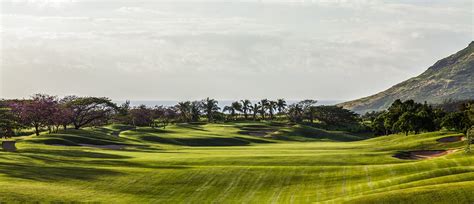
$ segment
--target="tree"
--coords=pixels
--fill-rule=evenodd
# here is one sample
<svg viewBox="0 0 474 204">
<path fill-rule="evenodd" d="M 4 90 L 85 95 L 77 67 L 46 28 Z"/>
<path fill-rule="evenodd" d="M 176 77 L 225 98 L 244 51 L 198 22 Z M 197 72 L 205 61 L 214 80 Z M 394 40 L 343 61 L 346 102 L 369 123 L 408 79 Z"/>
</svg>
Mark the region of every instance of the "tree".
<svg viewBox="0 0 474 204">
<path fill-rule="evenodd" d="M 410 112 L 406 112 L 402 114 L 402 115 L 396 123 L 394 124 L 396 129 L 405 133 L 406 137 L 407 136 L 410 131 L 415 129 L 416 117 L 416 116 L 414 113 Z"/>
<path fill-rule="evenodd" d="M 308 108 L 306 112 L 307 118 L 309 119 L 310 123 L 311 124 L 315 123 L 314 122 L 315 115 L 317 114 L 317 107 L 315 106 L 312 106 L 308 107 Z"/>
<path fill-rule="evenodd" d="M 248 118 L 248 114 L 249 112 L 252 108 L 252 106 L 251 101 L 246 99 L 247 100 L 241 100 L 243 115 L 244 113 L 244 117 L 247 121 Z"/>
<path fill-rule="evenodd" d="M 182 122 L 190 122 L 191 120 L 191 103 L 190 101 L 186 101 L 184 102 L 180 102 L 175 106 L 178 111 L 178 113 Z"/>
<path fill-rule="evenodd" d="M 221 109 L 218 106 L 218 101 L 217 101 L 213 99 L 207 98 L 205 99 L 204 99 L 202 103 L 203 103 L 204 110 L 207 116 L 208 120 L 208 122 L 214 122 L 214 114 Z"/>
<path fill-rule="evenodd" d="M 56 127 L 56 131 L 58 131 L 60 126 L 62 126 L 64 130 L 66 130 L 68 125 L 72 123 L 72 121 L 73 111 L 60 101 L 60 102 L 57 107 L 55 112 L 52 116 L 52 124 Z"/>
<path fill-rule="evenodd" d="M 415 134 L 419 133 L 421 131 L 425 131 L 429 132 L 437 130 L 438 128 L 435 121 L 436 121 L 436 116 L 435 112 L 431 106 L 427 105 L 426 101 L 425 104 L 424 104 L 418 108 L 418 111 L 417 111 L 415 120 L 416 124 L 414 125 L 415 129 Z"/>
<path fill-rule="evenodd" d="M 129 112 L 131 109 L 130 105 L 130 101 L 126 100 L 128 101 L 126 101 L 118 107 L 117 113 L 118 114 L 114 115 L 114 120 L 119 123 L 132 124 L 133 124 L 132 120 L 130 116 Z"/>
<path fill-rule="evenodd" d="M 467 133 L 467 130 L 471 127 L 469 119 L 465 112 L 451 112 L 453 113 L 448 113 L 443 119 L 442 126 L 448 129 L 457 131 L 465 133 Z"/>
<path fill-rule="evenodd" d="M 401 115 L 405 112 L 403 106 L 404 106 L 403 102 L 399 99 L 396 99 L 389 108 L 384 121 L 384 126 L 389 130 L 391 130 L 388 132 L 395 132 L 398 130 L 397 129 L 394 124 L 397 122 Z"/>
<path fill-rule="evenodd" d="M 243 110 L 242 111 L 243 106 L 242 105 L 239 101 L 236 101 L 232 103 L 231 106 L 235 111 L 234 110 L 234 114 L 235 116 L 235 112 L 242 112 Z"/>
<path fill-rule="evenodd" d="M 400 132 L 413 131 L 417 134 L 423 131 L 434 131 L 440 129 L 441 125 L 441 118 L 443 118 L 445 113 L 439 109 L 433 109 L 433 107 L 425 102 L 424 104 L 414 102 L 413 100 L 408 100 L 403 102 L 400 100 L 395 100 L 393 104 L 388 109 L 381 114 L 377 113 L 370 113 L 363 116 L 367 119 L 371 120 L 373 130 L 379 135 L 383 130 L 387 134 Z"/>
<path fill-rule="evenodd" d="M 53 116 L 57 110 L 58 102 L 56 97 L 47 95 L 40 94 L 36 94 L 29 100 L 18 101 L 11 104 L 11 108 L 13 112 L 19 119 L 21 123 L 25 126 L 34 127 L 37 137 L 40 133 L 40 129 L 49 125 L 53 124 Z"/>
<path fill-rule="evenodd" d="M 242 112 L 242 104 L 237 101 L 233 102 L 230 106 L 225 106 L 223 110 L 225 112 L 229 112 L 230 116 L 231 119 L 235 119 L 236 113 L 237 111 Z"/>
<path fill-rule="evenodd" d="M 162 124 L 164 130 L 168 126 L 177 116 L 178 118 L 178 114 L 175 107 L 167 107 L 157 106 L 159 107 L 155 107 L 155 111 L 158 119 Z"/>
<path fill-rule="evenodd" d="M 316 106 L 314 109 L 314 114 L 317 119 L 327 124 L 335 126 L 345 126 L 349 125 L 356 124 L 358 123 L 358 119 L 357 114 L 351 111 L 338 106 Z"/>
<path fill-rule="evenodd" d="M 14 134 L 13 129 L 17 127 L 17 124 L 14 117 L 13 113 L 12 113 L 10 108 L 9 108 L 1 102 L 0 103 L 0 138 L 8 138 L 12 136 Z"/>
<path fill-rule="evenodd" d="M 259 104 L 257 103 L 253 105 L 251 109 L 252 110 L 253 120 L 255 121 L 257 118 L 257 114 L 260 112 L 261 108 Z"/>
<path fill-rule="evenodd" d="M 302 104 L 297 103 L 295 104 L 291 104 L 288 108 L 288 117 L 290 121 L 298 123 L 302 122 L 303 118 L 303 109 L 301 105 Z"/>
<path fill-rule="evenodd" d="M 190 106 L 191 106 L 191 120 L 194 122 L 198 122 L 200 118 L 202 109 L 202 103 L 198 101 L 193 101 Z"/>
<path fill-rule="evenodd" d="M 268 108 L 268 103 L 269 103 L 268 99 L 262 99 L 259 103 L 260 108 L 259 112 L 261 115 L 263 120 L 265 120 L 266 109 Z"/>
<path fill-rule="evenodd" d="M 286 99 L 278 99 L 277 102 L 276 106 L 277 106 L 278 113 L 281 114 L 286 110 L 287 104 L 285 100 Z"/>
<path fill-rule="evenodd" d="M 299 106 L 302 108 L 305 118 L 309 120 L 311 124 L 314 122 L 315 112 L 316 111 L 315 104 L 318 102 L 315 100 L 308 99 L 298 102 Z"/>
<path fill-rule="evenodd" d="M 273 120 L 274 118 L 274 111 L 276 110 L 277 106 L 277 102 L 275 101 L 269 101 L 267 104 L 267 108 L 269 112 L 270 119 Z"/>
<path fill-rule="evenodd" d="M 113 113 L 119 109 L 111 100 L 107 98 L 91 97 L 82 97 L 70 96 L 65 99 L 65 105 L 72 110 L 72 116 L 71 120 L 73 125 L 75 129 L 79 129 L 82 127 L 93 123 L 106 122 L 111 115 Z"/>
<path fill-rule="evenodd" d="M 137 107 L 130 110 L 129 113 L 132 120 L 132 124 L 135 126 L 149 126 L 153 127 L 154 123 L 154 119 L 153 110 L 149 108 L 144 105 L 141 105 Z"/>
<path fill-rule="evenodd" d="M 236 111 L 234 107 L 230 106 L 225 106 L 223 110 L 225 112 L 229 112 L 231 120 L 232 119 L 234 119 L 235 113 Z"/>
<path fill-rule="evenodd" d="M 373 118 L 371 121 L 370 126 L 372 130 L 375 134 L 376 135 L 382 135 L 387 134 L 387 130 L 384 124 L 386 115 L 386 111 L 381 111 L 383 112 L 379 112 L 379 114 L 374 117 Z"/>
</svg>

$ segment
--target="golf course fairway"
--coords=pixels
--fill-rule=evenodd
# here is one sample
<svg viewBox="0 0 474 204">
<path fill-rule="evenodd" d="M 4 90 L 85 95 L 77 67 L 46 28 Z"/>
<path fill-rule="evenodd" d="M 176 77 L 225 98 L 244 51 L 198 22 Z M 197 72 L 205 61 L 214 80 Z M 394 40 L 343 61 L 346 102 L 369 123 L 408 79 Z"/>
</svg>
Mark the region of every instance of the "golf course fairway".
<svg viewBox="0 0 474 204">
<path fill-rule="evenodd" d="M 465 141 L 438 142 L 442 138 L 462 135 L 457 133 L 444 131 L 412 135 L 394 135 L 371 138 L 339 132 L 334 132 L 298 125 L 287 125 L 267 123 L 224 123 L 220 124 L 179 124 L 169 126 L 165 129 L 139 128 L 117 125 L 79 130 L 68 130 L 57 133 L 15 138 L 18 150 L 14 152 L 0 152 L 0 197 L 2 202 L 91 202 L 116 203 L 353 203 L 474 203 L 474 156 L 464 152 Z M 439 154 L 416 156 L 409 153 L 416 150 L 437 150 Z"/>
</svg>

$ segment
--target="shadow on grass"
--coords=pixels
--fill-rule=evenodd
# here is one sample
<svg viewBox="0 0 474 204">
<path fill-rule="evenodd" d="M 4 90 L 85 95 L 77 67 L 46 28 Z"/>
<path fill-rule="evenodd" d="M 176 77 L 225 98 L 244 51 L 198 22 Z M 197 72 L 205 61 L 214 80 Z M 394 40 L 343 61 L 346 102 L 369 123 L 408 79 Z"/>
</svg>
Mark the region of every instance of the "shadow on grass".
<svg viewBox="0 0 474 204">
<path fill-rule="evenodd" d="M 158 163 L 151 163 L 134 162 L 126 159 L 134 158 L 133 157 L 118 155 L 104 153 L 74 150 L 55 150 L 33 149 L 27 149 L 15 153 L 15 161 L 20 163 L 12 164 L 10 165 L 16 165 L 20 167 L 32 164 L 30 168 L 36 168 L 36 166 L 48 166 L 52 164 L 62 166 L 68 166 L 77 167 L 84 165 L 96 167 L 128 167 L 141 168 L 164 169 L 181 169 L 189 167 L 175 166 L 164 166 Z M 7 160 L 10 155 L 0 155 L 1 158 Z M 39 165 L 37 161 L 38 161 L 45 165 Z M 2 172 L 0 168 L 0 174 Z M 44 174 L 48 172 L 43 172 Z M 2 168 L 1 163 L 0 166 Z"/>
<path fill-rule="evenodd" d="M 201 147 L 212 146 L 244 146 L 249 145 L 252 143 L 271 143 L 270 141 L 255 139 L 240 137 L 230 138 L 216 137 L 194 138 L 166 138 L 155 136 L 141 136 L 140 138 L 145 141 L 158 143 L 167 144 L 186 146 L 192 146 L 196 147 L 203 146 Z"/>
<path fill-rule="evenodd" d="M 206 130 L 202 127 L 200 127 L 204 124 L 198 123 L 179 123 L 181 124 L 176 124 L 177 127 L 189 129 L 199 131 L 203 131 L 208 132 L 208 130 Z"/>
<path fill-rule="evenodd" d="M 122 174 L 122 173 L 111 170 L 105 169 L 94 168 L 86 167 L 73 167 L 69 166 L 65 167 L 47 166 L 32 165 L 5 163 L 0 163 L 0 173 L 16 178 L 33 180 L 42 181 L 61 181 L 67 179 L 88 180 L 92 180 L 99 177 L 104 176 L 116 176 Z"/>
<path fill-rule="evenodd" d="M 160 134 L 167 134 L 176 132 L 171 130 L 159 128 L 140 128 L 138 129 L 132 130 L 134 131 L 126 134 L 132 136 L 139 134 L 137 133 L 143 133 Z"/>
<path fill-rule="evenodd" d="M 80 158 L 101 159 L 123 159 L 132 158 L 128 156 L 119 155 L 104 153 L 87 151 L 75 150 L 64 150 L 42 149 L 38 149 L 34 148 L 36 149 L 26 149 L 20 150 L 18 151 L 19 155 L 26 156 L 39 156 L 44 155 L 68 157 Z"/>
<path fill-rule="evenodd" d="M 357 141 L 367 139 L 363 137 L 352 135 L 342 131 L 329 131 L 312 127 L 306 126 L 298 126 L 292 128 L 289 130 L 282 130 L 279 134 L 272 137 L 273 139 L 293 141 L 299 141 L 298 137 L 303 138 L 315 140 L 321 140 L 340 141 L 344 142 L 353 141 Z"/>
<path fill-rule="evenodd" d="M 42 144 L 51 145 L 55 145 L 74 146 L 80 146 L 79 144 L 101 145 L 127 145 L 124 143 L 118 142 L 116 141 L 102 140 L 91 138 L 70 137 L 65 137 L 61 139 L 57 138 L 47 138 L 34 140 L 30 140 L 29 142 Z"/>
<path fill-rule="evenodd" d="M 94 128 L 93 131 L 100 132 L 106 134 L 112 135 L 115 136 L 119 136 L 121 132 L 122 132 L 130 130 L 136 129 L 136 128 L 132 126 L 120 125 L 121 126 L 115 125 L 117 126 L 112 126 L 117 129 L 111 129 L 106 127 L 102 127 Z"/>
</svg>

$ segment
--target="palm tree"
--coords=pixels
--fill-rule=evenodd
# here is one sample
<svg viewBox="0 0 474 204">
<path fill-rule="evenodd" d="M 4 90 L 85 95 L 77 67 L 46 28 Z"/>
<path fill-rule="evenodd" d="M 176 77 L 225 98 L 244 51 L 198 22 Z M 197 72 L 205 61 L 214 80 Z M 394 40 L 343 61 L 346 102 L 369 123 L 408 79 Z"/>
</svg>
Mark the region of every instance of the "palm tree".
<svg viewBox="0 0 474 204">
<path fill-rule="evenodd" d="M 179 112 L 179 116 L 182 121 L 185 122 L 189 122 L 190 120 L 190 113 L 191 103 L 190 101 L 187 101 L 183 102 L 179 102 L 176 106 Z"/>
<path fill-rule="evenodd" d="M 197 122 L 199 121 L 202 109 L 202 103 L 199 101 L 193 101 L 191 104 L 190 112 L 191 114 L 191 119 L 193 122 Z"/>
<path fill-rule="evenodd" d="M 288 112 L 288 116 L 291 121 L 296 122 L 301 122 L 302 120 L 303 115 L 304 111 L 301 105 L 301 104 L 296 103 L 298 104 L 293 104 L 289 106 Z"/>
<path fill-rule="evenodd" d="M 250 111 L 252 107 L 251 102 L 250 100 L 241 100 L 242 108 L 243 113 L 246 120 L 247 120 L 248 116 L 248 112 Z"/>
<path fill-rule="evenodd" d="M 259 103 L 261 110 L 260 108 L 260 113 L 262 117 L 263 120 L 265 120 L 265 118 L 266 108 L 268 107 L 268 103 L 269 103 L 268 99 L 262 99 Z"/>
<path fill-rule="evenodd" d="M 279 113 L 283 113 L 283 110 L 284 112 L 287 106 L 287 104 L 285 100 L 286 99 L 278 99 L 277 102 L 277 108 Z"/>
<path fill-rule="evenodd" d="M 254 106 L 252 107 L 251 108 L 253 115 L 253 120 L 255 121 L 257 117 L 257 115 L 260 110 L 260 105 L 256 103 L 257 104 L 252 105 Z"/>
<path fill-rule="evenodd" d="M 277 106 L 277 102 L 275 101 L 269 101 L 267 105 L 267 109 L 269 110 L 270 119 L 273 120 L 274 116 L 274 111 L 276 110 Z"/>
<path fill-rule="evenodd" d="M 220 110 L 220 108 L 218 106 L 218 101 L 209 98 L 209 97 L 205 99 L 204 99 L 202 103 L 203 103 L 204 108 L 208 119 L 208 122 L 213 122 L 213 117 L 214 113 Z"/>
<path fill-rule="evenodd" d="M 229 112 L 230 116 L 231 120 L 232 119 L 234 118 L 236 109 L 234 107 L 230 106 L 225 106 L 223 110 L 225 112 Z"/>
<path fill-rule="evenodd" d="M 242 112 L 242 104 L 238 101 L 236 101 L 232 103 L 231 106 L 234 110 L 234 114 L 235 116 L 235 111 Z"/>
</svg>

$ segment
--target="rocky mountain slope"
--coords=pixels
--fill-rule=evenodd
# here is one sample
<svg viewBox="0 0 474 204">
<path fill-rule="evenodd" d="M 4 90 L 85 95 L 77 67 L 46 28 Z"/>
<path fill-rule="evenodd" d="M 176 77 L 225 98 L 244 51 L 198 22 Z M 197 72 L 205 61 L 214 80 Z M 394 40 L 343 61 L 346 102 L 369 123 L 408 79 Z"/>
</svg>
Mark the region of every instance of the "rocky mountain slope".
<svg viewBox="0 0 474 204">
<path fill-rule="evenodd" d="M 422 102 L 427 101 L 428 103 L 437 104 L 449 99 L 457 100 L 470 99 L 474 99 L 474 40 L 468 47 L 456 53 L 437 62 L 420 75 L 403 82 L 392 87 L 387 90 L 371 96 L 352 101 L 346 102 L 339 105 L 359 113 L 382 110 L 388 108 L 394 100 L 399 99 L 405 100 L 412 99 L 418 102 Z"/>
</svg>

